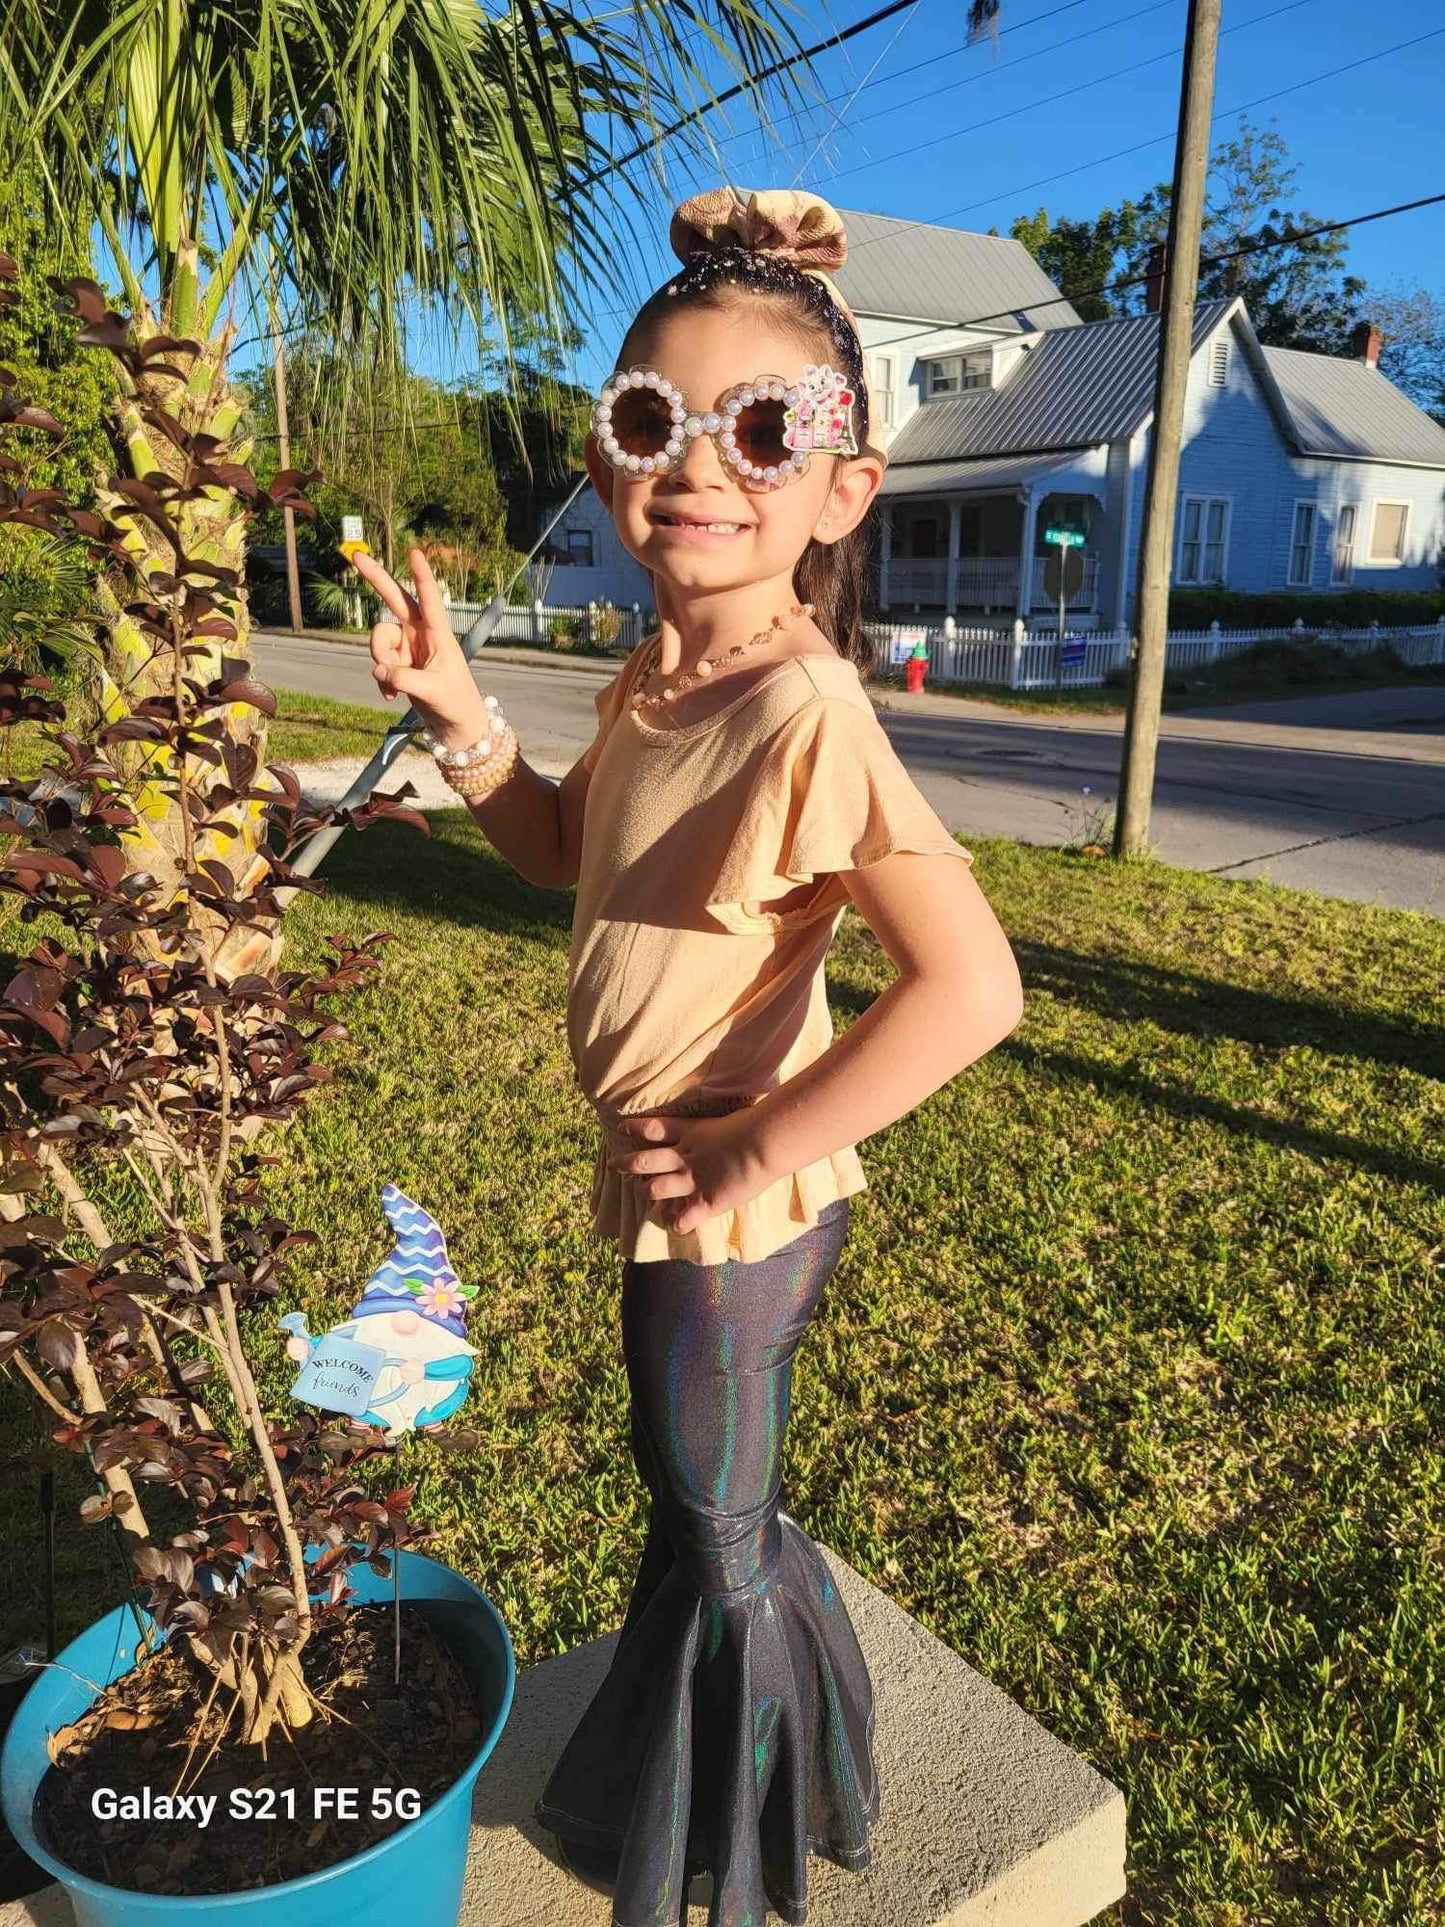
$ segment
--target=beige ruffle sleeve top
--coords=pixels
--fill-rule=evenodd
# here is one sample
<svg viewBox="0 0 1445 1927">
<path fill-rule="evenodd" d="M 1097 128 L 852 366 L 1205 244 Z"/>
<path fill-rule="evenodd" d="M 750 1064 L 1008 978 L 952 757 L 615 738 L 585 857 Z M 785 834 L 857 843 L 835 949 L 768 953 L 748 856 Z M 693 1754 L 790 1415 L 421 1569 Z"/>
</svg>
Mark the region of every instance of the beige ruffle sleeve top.
<svg viewBox="0 0 1445 1927">
<path fill-rule="evenodd" d="M 867 1187 L 855 1146 L 845 1147 L 772 1183 L 761 1194 L 682 1235 L 658 1218 L 677 1203 L 646 1196 L 647 1177 L 609 1170 L 607 1157 L 638 1147 L 615 1123 L 625 1114 L 715 1115 L 757 1101 L 829 1049 L 834 1033 L 825 993 L 824 960 L 848 901 L 842 875 L 899 850 L 971 857 L 920 794 L 884 733 L 852 662 L 841 656 L 791 657 L 702 721 L 676 727 L 650 722 L 628 700 L 648 645 L 646 639 L 595 698 L 599 730 L 581 760 L 590 773 L 569 957 L 567 1029 L 578 1082 L 603 1127 L 590 1196 L 595 1230 L 629 1258 L 752 1262 L 770 1255 L 816 1223 L 823 1205 Z"/>
</svg>

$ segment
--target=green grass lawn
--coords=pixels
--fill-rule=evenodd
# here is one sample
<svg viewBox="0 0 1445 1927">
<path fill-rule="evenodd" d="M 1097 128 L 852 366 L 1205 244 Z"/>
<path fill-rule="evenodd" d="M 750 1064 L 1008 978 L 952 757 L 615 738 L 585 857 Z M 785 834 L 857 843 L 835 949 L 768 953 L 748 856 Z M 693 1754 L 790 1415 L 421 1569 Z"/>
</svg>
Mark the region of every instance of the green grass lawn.
<svg viewBox="0 0 1445 1927">
<path fill-rule="evenodd" d="M 384 732 L 402 711 L 397 705 L 388 705 L 385 712 L 365 705 L 292 690 L 275 690 L 278 712 L 268 725 L 267 762 L 291 765 L 326 759 L 368 757 L 376 751 Z M 24 723 L 9 731 L 0 731 L 0 773 L 19 778 L 35 774 L 51 754 L 45 731 L 39 724 Z M 393 766 L 423 768 L 431 753 L 413 741 L 400 752 Z"/>
<path fill-rule="evenodd" d="M 1025 1020 L 1002 1045 L 860 1150 L 869 1176 L 839 1268 L 797 1356 L 783 1500 L 801 1522 L 1125 1791 L 1130 1895 L 1106 1919 L 1218 1927 L 1423 1922 L 1441 1918 L 1445 1684 L 1441 1086 L 1445 921 L 1281 888 L 976 838 L 977 873 L 1015 946 L 1028 994 Z M 324 865 L 325 896 L 296 898 L 288 919 L 290 964 L 318 957 L 326 932 L 393 931 L 379 985 L 339 1006 L 352 1036 L 325 1049 L 339 1074 L 284 1135 L 267 1186 L 280 1215 L 321 1235 L 297 1254 L 274 1310 L 306 1308 L 314 1329 L 343 1316 L 390 1240 L 378 1196 L 388 1178 L 436 1212 L 461 1275 L 483 1286 L 471 1333 L 482 1354 L 470 1414 L 486 1443 L 460 1462 L 419 1441 L 404 1456 L 440 1554 L 478 1581 L 507 1617 L 522 1667 L 619 1625 L 647 1519 L 629 1453 L 616 1252 L 587 1232 L 593 1125 L 566 1056 L 563 1006 L 571 898 L 522 883 L 462 813 L 436 813 L 430 839 L 396 824 L 344 839 Z M 0 1647 L 39 1628 L 32 1482 L 12 1464 L 25 1432 L 17 1391 L 7 1387 L 5 1514 L 10 1534 Z M 113 1548 L 73 1518 L 86 1484 L 64 1460 L 61 1635 L 69 1637 L 119 1595 Z M 891 980 L 887 958 L 851 910 L 829 960 L 830 1002 L 845 1028 Z M 267 1317 L 250 1326 L 264 1391 L 279 1410 L 291 1369 Z M 124 1225 L 125 1185 L 105 1194 Z"/>
</svg>

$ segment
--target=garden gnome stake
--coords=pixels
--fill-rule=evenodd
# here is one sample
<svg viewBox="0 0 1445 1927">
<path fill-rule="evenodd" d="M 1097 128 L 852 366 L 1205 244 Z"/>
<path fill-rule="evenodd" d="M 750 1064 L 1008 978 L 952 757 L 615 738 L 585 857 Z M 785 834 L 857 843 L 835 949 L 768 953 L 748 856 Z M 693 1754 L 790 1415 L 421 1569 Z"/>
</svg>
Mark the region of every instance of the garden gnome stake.
<svg viewBox="0 0 1445 1927">
<path fill-rule="evenodd" d="M 462 1284 L 449 1263 L 442 1231 L 430 1214 L 389 1182 L 382 1187 L 382 1205 L 396 1236 L 390 1253 L 368 1279 L 352 1318 L 319 1338 L 308 1334 L 305 1313 L 286 1313 L 278 1323 L 288 1333 L 286 1353 L 304 1367 L 291 1390 L 292 1399 L 385 1428 L 389 1444 L 398 1444 L 413 1430 L 439 1426 L 459 1411 L 469 1391 L 475 1351 L 465 1340 L 463 1317 L 478 1287 Z M 399 1560 L 393 1555 L 394 1595 L 399 1615 Z"/>
<path fill-rule="evenodd" d="M 397 1236 L 389 1255 L 368 1279 L 352 1318 L 319 1338 L 308 1334 L 305 1314 L 292 1311 L 278 1321 L 288 1334 L 287 1355 L 305 1367 L 291 1389 L 292 1398 L 384 1428 L 392 1445 L 410 1431 L 437 1425 L 454 1416 L 466 1399 L 476 1350 L 465 1342 L 463 1316 L 478 1288 L 462 1284 L 448 1261 L 442 1230 L 425 1210 L 390 1183 L 382 1186 L 382 1206 Z"/>
</svg>

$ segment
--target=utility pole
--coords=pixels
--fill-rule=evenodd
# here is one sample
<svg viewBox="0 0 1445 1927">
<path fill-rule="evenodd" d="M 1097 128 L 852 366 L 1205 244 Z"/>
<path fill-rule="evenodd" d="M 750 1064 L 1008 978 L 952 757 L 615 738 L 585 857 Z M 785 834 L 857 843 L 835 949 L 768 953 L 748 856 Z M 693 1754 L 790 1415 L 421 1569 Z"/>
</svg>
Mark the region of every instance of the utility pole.
<svg viewBox="0 0 1445 1927">
<path fill-rule="evenodd" d="M 1164 265 L 1165 282 L 1135 608 L 1137 641 L 1129 687 L 1113 855 L 1142 856 L 1147 850 L 1166 651 L 1169 591 L 1185 394 L 1191 356 L 1221 0 L 1189 0 L 1179 122 Z"/>
<path fill-rule="evenodd" d="M 273 349 L 273 370 L 278 429 L 278 448 L 280 465 L 283 470 L 291 467 L 286 381 L 282 337 L 277 320 L 273 295 L 268 290 Z M 291 627 L 298 633 L 304 629 L 302 597 L 300 589 L 294 512 L 289 506 L 284 509 L 284 531 L 288 593 Z"/>
</svg>

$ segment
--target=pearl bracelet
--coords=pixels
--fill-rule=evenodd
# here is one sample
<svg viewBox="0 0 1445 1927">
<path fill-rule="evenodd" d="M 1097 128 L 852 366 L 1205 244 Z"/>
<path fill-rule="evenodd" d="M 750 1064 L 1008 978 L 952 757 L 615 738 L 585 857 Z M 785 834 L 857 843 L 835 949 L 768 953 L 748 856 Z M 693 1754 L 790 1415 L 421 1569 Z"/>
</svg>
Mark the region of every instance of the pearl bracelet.
<svg viewBox="0 0 1445 1927">
<path fill-rule="evenodd" d="M 487 747 L 482 764 L 460 768 L 443 766 L 443 774 L 448 784 L 459 794 L 468 799 L 481 799 L 502 786 L 510 777 L 517 758 L 519 747 L 515 734 L 507 724 L 499 735 L 494 756 L 491 743 Z"/>
<path fill-rule="evenodd" d="M 444 772 L 449 768 L 464 769 L 489 756 L 494 743 L 506 728 L 506 720 L 500 703 L 494 695 L 488 694 L 484 699 L 488 712 L 488 733 L 471 746 L 461 749 L 450 749 L 442 745 L 435 732 L 428 726 L 423 726 L 417 733 Z"/>
</svg>

